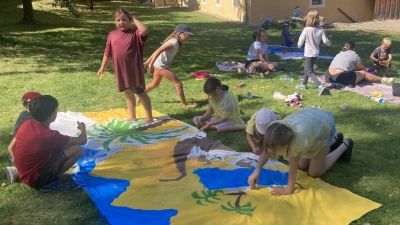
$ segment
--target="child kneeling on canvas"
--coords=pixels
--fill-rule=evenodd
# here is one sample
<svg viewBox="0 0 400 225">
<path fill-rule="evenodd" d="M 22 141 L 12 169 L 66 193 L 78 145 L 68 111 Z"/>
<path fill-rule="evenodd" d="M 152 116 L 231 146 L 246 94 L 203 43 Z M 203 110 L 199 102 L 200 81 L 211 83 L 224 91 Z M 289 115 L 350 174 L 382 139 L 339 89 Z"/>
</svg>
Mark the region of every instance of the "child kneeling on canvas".
<svg viewBox="0 0 400 225">
<path fill-rule="evenodd" d="M 83 153 L 81 145 L 87 143 L 86 127 L 83 122 L 77 122 L 77 126 L 81 133 L 78 137 L 72 137 L 60 134 L 59 132 L 49 128 L 51 123 L 54 122 L 57 116 L 58 102 L 55 98 L 49 95 L 42 95 L 32 100 L 29 105 L 29 110 L 34 118 L 23 123 L 8 148 L 9 151 L 14 160 L 14 163 L 18 171 L 21 182 L 42 192 L 55 192 L 75 189 L 75 185 L 61 182 L 58 178 L 74 165 Z"/>
<path fill-rule="evenodd" d="M 351 160 L 353 141 L 349 138 L 342 142 L 341 141 L 343 137 L 341 133 L 336 133 L 333 115 L 329 112 L 312 108 L 301 110 L 287 116 L 283 119 L 270 123 L 265 132 L 263 145 L 265 150 L 260 157 L 256 167 L 252 174 L 248 177 L 248 182 L 253 190 L 256 186 L 262 167 L 267 163 L 269 159 L 277 155 L 282 155 L 285 159 L 289 161 L 289 170 L 288 185 L 285 187 L 276 187 L 270 194 L 277 195 L 282 195 L 291 194 L 294 190 L 298 168 L 305 170 L 308 169 L 309 176 L 316 177 L 320 177 L 328 171 L 338 159 L 345 161 Z"/>
<path fill-rule="evenodd" d="M 210 127 L 216 128 L 218 132 L 240 131 L 246 129 L 246 125 L 240 116 L 240 110 L 237 96 L 232 93 L 225 90 L 226 88 L 221 85 L 221 81 L 214 77 L 209 77 L 206 81 L 203 88 L 204 92 L 208 95 L 209 99 L 209 105 L 204 115 L 200 116 L 196 116 L 192 119 L 195 125 L 202 128 L 200 128 L 200 132 Z"/>
<path fill-rule="evenodd" d="M 283 119 L 281 115 L 270 110 L 266 108 L 263 108 L 253 114 L 250 119 L 247 123 L 246 134 L 246 139 L 251 148 L 253 153 L 258 155 L 262 153 L 263 151 L 263 140 L 265 132 L 269 124 L 270 123 L 274 121 L 280 119 L 278 120 Z M 257 141 L 257 144 L 255 143 L 254 142 L 254 137 Z"/>
</svg>

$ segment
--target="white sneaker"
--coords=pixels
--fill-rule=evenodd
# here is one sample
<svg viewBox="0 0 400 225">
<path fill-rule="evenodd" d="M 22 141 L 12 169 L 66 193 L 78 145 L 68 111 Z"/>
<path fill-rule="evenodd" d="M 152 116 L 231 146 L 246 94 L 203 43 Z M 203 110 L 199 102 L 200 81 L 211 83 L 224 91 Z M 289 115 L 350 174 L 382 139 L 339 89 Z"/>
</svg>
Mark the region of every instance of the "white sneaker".
<svg viewBox="0 0 400 225">
<path fill-rule="evenodd" d="M 17 171 L 16 167 L 6 167 L 6 171 L 7 179 L 10 183 L 14 183 L 18 181 L 19 179 L 18 171 Z"/>
<path fill-rule="evenodd" d="M 382 78 L 381 83 L 387 84 L 393 82 L 393 78 Z"/>
</svg>

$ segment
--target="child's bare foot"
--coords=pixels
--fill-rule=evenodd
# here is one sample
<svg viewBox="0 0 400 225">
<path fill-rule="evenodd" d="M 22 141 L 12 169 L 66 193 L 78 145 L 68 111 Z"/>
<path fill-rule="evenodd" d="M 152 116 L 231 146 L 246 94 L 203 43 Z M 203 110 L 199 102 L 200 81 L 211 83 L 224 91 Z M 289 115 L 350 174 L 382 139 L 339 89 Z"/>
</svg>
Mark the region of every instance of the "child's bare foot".
<svg viewBox="0 0 400 225">
<path fill-rule="evenodd" d="M 138 120 L 135 118 L 126 118 L 122 121 L 128 122 L 132 122 Z"/>
<path fill-rule="evenodd" d="M 140 123 L 143 125 L 149 124 L 154 122 L 154 119 L 153 118 L 149 118 L 144 120 Z"/>
<path fill-rule="evenodd" d="M 186 104 L 188 105 L 184 105 L 184 108 L 188 108 L 186 109 L 191 108 L 196 108 L 197 106 L 197 104 Z"/>
</svg>

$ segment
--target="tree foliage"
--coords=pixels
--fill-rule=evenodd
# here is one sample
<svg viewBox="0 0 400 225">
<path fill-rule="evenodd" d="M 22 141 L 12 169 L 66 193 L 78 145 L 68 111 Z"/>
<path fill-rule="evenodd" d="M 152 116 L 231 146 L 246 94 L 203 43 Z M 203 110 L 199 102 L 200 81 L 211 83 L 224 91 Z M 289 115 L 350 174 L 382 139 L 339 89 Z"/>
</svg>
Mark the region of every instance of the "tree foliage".
<svg viewBox="0 0 400 225">
<path fill-rule="evenodd" d="M 79 19 L 79 14 L 76 7 L 77 0 L 54 0 L 54 2 L 52 4 L 53 8 L 54 7 L 68 8 L 69 12 L 76 18 Z"/>
</svg>

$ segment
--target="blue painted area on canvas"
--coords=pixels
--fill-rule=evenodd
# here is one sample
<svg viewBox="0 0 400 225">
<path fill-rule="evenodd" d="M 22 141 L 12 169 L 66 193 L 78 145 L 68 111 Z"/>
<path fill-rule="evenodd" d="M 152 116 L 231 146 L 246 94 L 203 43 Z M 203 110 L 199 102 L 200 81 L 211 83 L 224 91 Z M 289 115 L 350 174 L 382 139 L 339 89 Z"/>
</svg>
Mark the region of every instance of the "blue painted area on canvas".
<svg viewBox="0 0 400 225">
<path fill-rule="evenodd" d="M 242 187 L 249 186 L 248 182 L 248 178 L 253 171 L 246 168 L 240 168 L 232 170 L 222 170 L 218 168 L 201 168 L 192 172 L 200 177 L 200 182 L 205 185 L 206 188 L 210 190 L 215 190 L 227 188 L 237 188 Z M 263 168 L 260 173 L 258 184 L 267 186 L 274 185 L 282 186 L 287 185 L 288 181 L 288 172 L 284 172 L 277 170 L 268 170 Z"/>
<path fill-rule="evenodd" d="M 89 157 L 95 154 L 96 150 L 84 148 L 84 155 L 78 162 L 81 170 L 77 173 L 72 175 L 72 179 L 87 192 L 98 209 L 106 218 L 109 223 L 117 225 L 121 224 L 126 225 L 126 224 L 139 225 L 153 224 L 162 225 L 169 225 L 171 217 L 176 216 L 178 211 L 174 209 L 156 210 L 150 210 L 134 209 L 126 207 L 112 206 L 111 203 L 123 193 L 130 186 L 130 181 L 126 180 L 97 177 L 92 176 L 89 174 L 96 166 L 95 158 Z"/>
</svg>

